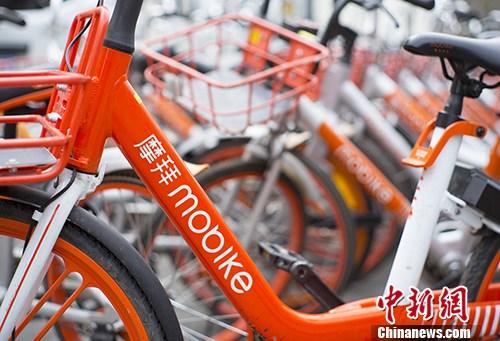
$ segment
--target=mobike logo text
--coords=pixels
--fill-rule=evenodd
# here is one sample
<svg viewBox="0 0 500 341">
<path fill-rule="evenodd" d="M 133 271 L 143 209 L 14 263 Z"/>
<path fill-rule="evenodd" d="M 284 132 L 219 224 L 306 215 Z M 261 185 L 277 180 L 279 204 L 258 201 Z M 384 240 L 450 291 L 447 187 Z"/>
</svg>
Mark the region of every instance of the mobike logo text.
<svg viewBox="0 0 500 341">
<path fill-rule="evenodd" d="M 423 122 L 415 113 L 421 110 L 417 107 L 411 106 L 410 99 L 404 100 L 406 99 L 400 99 L 399 96 L 393 96 L 389 98 L 389 103 L 393 111 L 399 114 L 399 116 L 409 128 L 414 129 L 418 131 L 422 126 Z"/>
<path fill-rule="evenodd" d="M 358 180 L 359 181 L 368 188 L 369 192 L 383 205 L 389 204 L 393 198 L 393 193 L 385 187 L 382 182 L 372 171 L 368 165 L 359 157 L 353 151 L 348 145 L 342 145 L 334 150 L 334 155 L 342 161 L 347 168 L 348 171 L 355 175 Z"/>
<path fill-rule="evenodd" d="M 183 209 L 181 216 L 186 219 L 189 230 L 194 233 L 202 236 L 201 243 L 203 250 L 207 253 L 215 256 L 212 261 L 213 264 L 218 265 L 217 269 L 223 272 L 224 279 L 229 281 L 231 289 L 236 293 L 241 294 L 247 292 L 251 289 L 253 282 L 253 278 L 248 272 L 244 271 L 242 263 L 238 262 L 238 252 L 233 251 L 234 247 L 230 245 L 226 245 L 224 236 L 219 230 L 218 224 L 213 224 L 211 216 L 205 211 L 198 208 L 198 197 L 192 193 L 191 187 L 186 184 L 182 184 L 169 193 L 168 197 L 176 199 L 175 208 Z"/>
</svg>

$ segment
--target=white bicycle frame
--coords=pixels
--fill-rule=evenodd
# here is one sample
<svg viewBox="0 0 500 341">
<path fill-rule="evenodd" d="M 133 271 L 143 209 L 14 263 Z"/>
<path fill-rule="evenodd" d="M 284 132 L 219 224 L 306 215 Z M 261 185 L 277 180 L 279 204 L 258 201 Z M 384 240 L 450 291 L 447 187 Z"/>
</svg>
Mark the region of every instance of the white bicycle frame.
<svg viewBox="0 0 500 341">
<path fill-rule="evenodd" d="M 357 86 L 349 80 L 350 69 L 350 65 L 340 62 L 329 66 L 325 76 L 320 101 L 326 108 L 334 113 L 339 112 L 343 105 L 348 108 L 350 112 L 355 114 L 365 122 L 368 130 L 377 140 L 381 145 L 393 155 L 395 159 L 401 159 L 409 155 L 412 146 L 394 128 L 380 112 L 379 110 Z M 419 175 L 419 171 L 409 170 L 416 179 Z"/>
<path fill-rule="evenodd" d="M 444 212 L 465 222 L 470 228 L 478 228 L 486 221 L 471 211 L 468 219 L 454 213 L 462 205 L 451 199 L 447 189 L 457 161 L 480 168 L 487 164 L 488 149 L 482 141 L 471 137 L 466 137 L 468 145 L 464 145 L 462 136 L 456 136 L 450 139 L 432 167 L 425 169 L 419 179 L 416 192 L 413 199 L 411 213 L 406 222 L 404 230 L 386 287 L 392 285 L 407 292 L 410 286 L 417 286 L 429 253 L 434 232 L 440 213 Z M 397 158 L 407 157 L 410 148 L 407 142 L 381 114 L 378 110 L 367 98 L 348 78 L 349 65 L 338 63 L 330 66 L 325 77 L 322 96 L 320 102 L 313 102 L 306 98 L 301 98 L 300 105 L 301 118 L 307 122 L 313 131 L 326 122 L 334 128 L 331 109 L 339 109 L 343 104 L 367 122 L 367 129 Z M 366 84 L 370 84 L 371 89 L 364 89 L 381 96 L 393 92 L 397 85 L 386 75 L 374 67 L 371 72 L 367 72 Z M 435 145 L 443 133 L 443 128 L 435 128 L 431 142 L 431 146 Z M 471 146 L 476 146 L 473 158 L 468 156 L 471 152 Z M 414 170 L 411 174 L 418 177 L 419 170 Z M 478 145 L 484 148 L 478 151 Z"/>
<path fill-rule="evenodd" d="M 463 136 L 455 136 L 450 139 L 432 166 L 424 170 L 418 183 L 411 207 L 411 212 L 406 222 L 385 290 L 387 292 L 390 284 L 408 293 L 410 286 L 417 286 L 419 282 L 430 247 L 434 229 L 437 223 L 441 209 L 441 203 L 445 197 L 457 159 Z M 435 146 L 444 131 L 442 128 L 436 128 L 431 139 L 431 147 Z"/>
<path fill-rule="evenodd" d="M 388 97 L 398 89 L 398 85 L 378 67 L 374 65 L 369 66 L 365 75 L 365 80 L 363 92 L 349 80 L 350 66 L 344 63 L 337 63 L 330 66 L 325 76 L 321 101 L 331 112 L 340 111 L 345 107 L 366 123 L 366 128 L 375 139 L 387 150 L 394 160 L 400 160 L 408 155 L 411 147 L 406 139 L 395 128 L 390 119 L 386 119 L 370 99 Z M 451 240 L 445 236 L 446 231 L 450 231 L 449 226 L 451 220 L 444 220 L 435 231 L 435 237 L 429 260 L 429 265 L 446 274 L 448 273 L 450 264 L 464 266 L 468 252 L 456 252 L 458 246 L 462 251 L 469 249 L 474 243 L 469 233 L 462 232 L 460 239 Z M 482 170 L 488 164 L 490 149 L 495 140 L 494 133 L 488 132 L 483 141 L 466 135 L 463 139 L 457 161 Z M 401 86 L 411 94 L 416 96 L 423 91 L 423 84 L 413 75 L 402 72 Z M 407 174 L 418 180 L 421 170 L 413 168 L 406 168 Z M 442 211 L 451 219 L 463 221 L 463 217 L 458 217 L 453 214 L 453 211 Z M 313 115 L 314 111 L 319 110 L 316 105 L 303 105 Z M 445 250 L 451 251 L 446 258 L 447 262 L 444 262 L 442 256 Z M 457 206 L 455 202 L 447 205 Z M 443 235 L 440 231 L 445 231 Z"/>
</svg>

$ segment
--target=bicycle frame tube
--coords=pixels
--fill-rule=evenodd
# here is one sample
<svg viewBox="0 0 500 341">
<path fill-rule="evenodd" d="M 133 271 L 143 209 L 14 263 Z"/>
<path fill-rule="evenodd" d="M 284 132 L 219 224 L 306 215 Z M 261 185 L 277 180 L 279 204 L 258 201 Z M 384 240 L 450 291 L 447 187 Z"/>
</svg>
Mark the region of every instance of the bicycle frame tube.
<svg viewBox="0 0 500 341">
<path fill-rule="evenodd" d="M 414 134 L 418 135 L 421 128 L 425 126 L 433 117 L 414 99 L 403 92 L 395 82 L 388 76 L 376 65 L 370 65 L 367 69 L 363 89 L 369 98 L 378 97 L 382 97 L 389 106 L 398 116 L 406 127 L 410 129 Z"/>
<path fill-rule="evenodd" d="M 419 103 L 430 113 L 435 113 L 441 111 L 444 105 L 444 101 L 429 90 L 423 82 L 408 69 L 402 69 L 399 74 L 397 80 L 399 85 L 411 96 L 415 99 L 418 99 Z"/>
<path fill-rule="evenodd" d="M 9 283 L 13 271 L 14 265 L 14 261 L 12 255 L 12 251 L 13 245 L 12 240 L 2 237 L 0 237 L 0 291 L 2 291 L 6 288 Z"/>
<path fill-rule="evenodd" d="M 434 229 L 438 220 L 442 201 L 446 192 L 453 172 L 462 140 L 462 136 L 454 136 L 448 142 L 441 152 L 434 164 L 430 167 L 425 169 L 420 179 L 413 199 L 411 212 L 405 225 L 401 239 L 386 287 L 386 293 L 390 284 L 397 288 L 406 291 L 412 286 L 417 286 L 429 251 Z M 436 129 L 432 135 L 431 146 L 435 146 L 444 131 L 441 127 Z"/>
<path fill-rule="evenodd" d="M 394 128 L 359 88 L 349 79 L 350 75 L 350 64 L 339 62 L 329 66 L 323 80 L 322 92 L 320 101 L 328 108 L 335 111 L 343 105 L 347 106 L 350 110 L 366 122 L 367 129 L 377 140 L 377 141 L 387 149 L 395 159 L 399 160 L 407 156 L 411 150 L 411 147 L 405 138 L 398 132 Z M 303 107 L 304 111 L 310 108 L 311 113 L 306 115 L 314 115 L 314 111 L 321 110 L 314 106 L 305 104 Z M 408 168 L 408 172 L 417 180 L 420 173 L 419 170 Z"/>
<path fill-rule="evenodd" d="M 384 207 L 394 214 L 402 223 L 406 220 L 409 209 L 409 204 L 406 198 L 399 191 L 367 157 L 351 142 L 346 138 L 337 133 L 328 119 L 328 113 L 318 105 L 307 98 L 302 97 L 299 106 L 301 114 L 301 118 L 311 130 L 317 132 L 335 157 L 344 167 L 348 172 L 354 175 L 366 191 Z"/>
<path fill-rule="evenodd" d="M 241 235 L 240 239 L 242 246 L 248 249 L 251 245 L 252 239 L 256 232 L 257 225 L 261 219 L 266 206 L 281 172 L 282 164 L 282 160 L 280 156 L 272 162 L 270 167 L 267 171 L 263 185 L 260 187 L 249 217 L 243 232 Z"/>
<path fill-rule="evenodd" d="M 411 150 L 411 146 L 407 141 L 387 120 L 374 105 L 360 90 L 354 83 L 348 81 L 341 87 L 341 92 L 343 101 L 354 113 L 363 118 L 367 125 L 368 129 L 377 140 L 398 160 L 406 157 Z M 416 178 L 418 178 L 419 172 L 413 169 L 407 169 Z"/>
</svg>

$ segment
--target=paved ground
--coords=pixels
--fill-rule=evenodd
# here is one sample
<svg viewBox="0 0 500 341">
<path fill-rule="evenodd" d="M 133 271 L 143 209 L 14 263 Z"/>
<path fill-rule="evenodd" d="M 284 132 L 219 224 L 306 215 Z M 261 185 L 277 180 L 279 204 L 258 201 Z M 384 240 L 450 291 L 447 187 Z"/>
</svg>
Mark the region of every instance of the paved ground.
<svg viewBox="0 0 500 341">
<path fill-rule="evenodd" d="M 385 286 L 386 281 L 388 277 L 392 263 L 391 260 L 386 260 L 385 262 L 375 269 L 375 270 L 359 279 L 353 281 L 352 283 L 348 284 L 347 289 L 341 293 L 342 298 L 347 302 L 352 301 L 358 299 L 376 296 L 380 295 L 383 291 Z"/>
<path fill-rule="evenodd" d="M 348 302 L 358 299 L 377 296 L 383 292 L 392 264 L 393 255 L 387 259 L 374 270 L 365 276 L 350 283 L 347 288 L 340 294 L 343 299 Z M 424 273 L 420 285 L 421 288 L 431 286 L 432 280 L 429 274 Z"/>
</svg>

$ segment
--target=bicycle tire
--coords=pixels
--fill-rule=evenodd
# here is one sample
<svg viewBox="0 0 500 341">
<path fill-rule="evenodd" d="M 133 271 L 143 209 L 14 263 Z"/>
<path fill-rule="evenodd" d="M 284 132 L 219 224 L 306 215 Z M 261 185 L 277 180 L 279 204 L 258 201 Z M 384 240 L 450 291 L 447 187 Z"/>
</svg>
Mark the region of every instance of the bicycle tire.
<svg viewBox="0 0 500 341">
<path fill-rule="evenodd" d="M 121 290 L 120 296 L 123 300 L 122 304 L 128 305 L 128 314 L 136 316 L 143 325 L 133 327 L 145 330 L 149 339 L 155 340 L 162 339 L 177 340 L 181 339 L 179 325 L 167 296 L 160 292 L 150 289 L 158 289 L 159 285 L 155 284 L 156 278 L 150 270 L 140 268 L 140 274 L 134 273 L 134 269 L 139 269 L 134 262 L 142 262 L 139 255 L 131 250 L 130 246 L 115 233 L 98 221 L 78 208 L 72 211 L 71 218 L 65 224 L 55 247 L 54 252 L 59 255 L 59 250 L 70 250 L 65 252 L 75 252 L 79 257 L 73 257 L 73 262 L 79 262 L 84 269 L 85 264 L 99 267 L 94 276 L 105 276 L 103 280 L 116 284 L 115 289 Z M 4 226 L 0 231 L 5 235 L 15 233 L 14 237 L 21 239 L 25 238 L 25 232 L 30 224 L 33 213 L 43 199 L 48 200 L 46 195 L 32 189 L 26 190 L 16 190 L 8 194 L 25 193 L 16 199 L 24 202 L 4 198 L 0 199 L 0 216 Z M 121 253 L 126 249 L 128 260 L 124 262 L 125 257 Z M 106 241 L 114 240 L 114 244 L 110 248 Z M 25 198 L 29 198 L 35 202 L 30 204 Z M 144 289 L 145 284 L 150 286 Z M 16 226 L 17 230 L 10 226 Z"/>
<path fill-rule="evenodd" d="M 472 251 L 470 258 L 462 275 L 460 283 L 468 288 L 468 301 L 472 302 L 477 301 L 482 301 L 486 298 L 488 286 L 494 281 L 495 273 L 497 271 L 500 259 L 500 235 L 491 231 L 488 231 L 475 246 Z M 500 297 L 495 298 L 500 300 Z"/>
<path fill-rule="evenodd" d="M 331 200 L 331 204 L 338 207 L 335 209 L 341 212 L 342 220 L 345 222 L 346 228 L 345 227 L 347 237 L 346 241 L 348 249 L 352 250 L 346 265 L 347 272 L 345 273 L 344 278 L 334 290 L 343 290 L 353 275 L 353 270 L 357 267 L 354 265 L 357 233 L 355 232 L 356 228 L 352 216 L 351 212 L 347 206 L 342 196 L 331 179 L 329 175 L 324 172 L 318 165 L 297 150 L 291 151 L 291 152 L 307 169 L 318 184 L 318 189 L 323 191 L 323 195 Z M 368 254 L 368 249 L 366 249 L 364 254 L 360 257 L 360 266 Z M 368 234 L 368 242 L 369 244 L 373 234 Z M 291 174 L 288 175 L 293 178 Z"/>
</svg>

